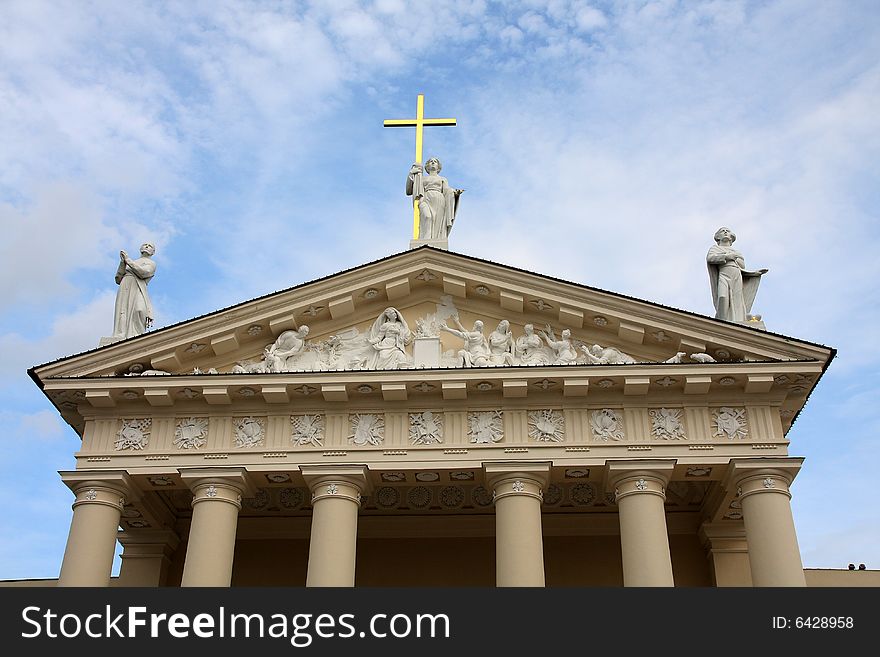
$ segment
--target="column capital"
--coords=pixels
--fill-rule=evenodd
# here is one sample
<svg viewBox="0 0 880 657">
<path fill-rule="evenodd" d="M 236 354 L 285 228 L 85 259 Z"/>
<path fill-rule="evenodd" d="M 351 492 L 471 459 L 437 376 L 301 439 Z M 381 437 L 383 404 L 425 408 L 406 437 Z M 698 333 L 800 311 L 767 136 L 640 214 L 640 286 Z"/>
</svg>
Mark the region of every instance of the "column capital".
<svg viewBox="0 0 880 657">
<path fill-rule="evenodd" d="M 764 492 L 781 493 L 791 498 L 789 487 L 800 469 L 804 458 L 794 458 L 748 459 L 732 459 L 722 483 L 725 489 L 732 492 L 741 500 L 748 495 Z"/>
<path fill-rule="evenodd" d="M 514 482 L 518 479 L 528 483 L 539 490 L 543 489 L 549 483 L 551 462 L 484 462 L 483 470 L 488 488 L 494 488 Z"/>
<path fill-rule="evenodd" d="M 183 482 L 194 492 L 200 487 L 212 484 L 216 486 L 233 487 L 241 494 L 247 496 L 252 496 L 256 494 L 256 489 L 246 468 L 230 467 L 222 467 L 210 468 L 179 468 L 178 471 Z"/>
<path fill-rule="evenodd" d="M 111 506 L 121 512 L 127 501 L 140 499 L 140 495 L 137 487 L 126 471 L 58 471 L 63 483 L 69 487 L 76 497 L 73 507 L 83 504 L 95 504 Z"/>
<path fill-rule="evenodd" d="M 610 485 L 620 478 L 638 475 L 644 475 L 661 479 L 664 483 L 668 483 L 676 464 L 676 459 L 640 459 L 638 460 L 612 460 L 606 461 L 606 475 Z"/>
<path fill-rule="evenodd" d="M 256 488 L 251 481 L 245 468 L 200 468 L 192 469 L 180 468 L 179 472 L 182 480 L 193 493 L 192 507 L 201 502 L 214 501 L 222 501 L 233 505 L 240 509 L 243 496 L 253 497 L 256 493 Z"/>
<path fill-rule="evenodd" d="M 301 466 L 300 473 L 314 496 L 321 486 L 328 486 L 335 485 L 353 488 L 358 495 L 367 493 L 371 487 L 368 467 L 363 465 L 326 464 L 328 465 L 309 465 Z M 325 493 L 330 496 L 335 493 Z"/>
</svg>

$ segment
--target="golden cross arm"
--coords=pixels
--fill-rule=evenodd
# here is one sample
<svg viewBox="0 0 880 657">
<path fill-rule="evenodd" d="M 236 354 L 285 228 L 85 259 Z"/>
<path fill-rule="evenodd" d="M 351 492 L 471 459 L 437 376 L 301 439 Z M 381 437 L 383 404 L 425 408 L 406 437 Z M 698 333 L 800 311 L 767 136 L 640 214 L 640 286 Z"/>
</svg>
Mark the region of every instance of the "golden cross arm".
<svg viewBox="0 0 880 657">
<path fill-rule="evenodd" d="M 420 93 L 417 97 L 417 106 L 416 119 L 390 119 L 384 120 L 383 127 L 412 127 L 416 128 L 415 162 L 421 164 L 422 160 L 423 130 L 424 126 L 456 126 L 456 118 L 424 118 L 424 95 Z M 413 207 L 413 239 L 419 239 L 419 225 L 420 221 L 418 203 L 414 198 Z"/>
<path fill-rule="evenodd" d="M 421 123 L 421 125 L 430 126 L 436 125 L 441 126 L 456 126 L 456 118 L 439 118 L 429 119 L 422 119 L 420 123 L 417 119 L 387 119 L 383 122 L 384 127 L 415 127 Z"/>
</svg>

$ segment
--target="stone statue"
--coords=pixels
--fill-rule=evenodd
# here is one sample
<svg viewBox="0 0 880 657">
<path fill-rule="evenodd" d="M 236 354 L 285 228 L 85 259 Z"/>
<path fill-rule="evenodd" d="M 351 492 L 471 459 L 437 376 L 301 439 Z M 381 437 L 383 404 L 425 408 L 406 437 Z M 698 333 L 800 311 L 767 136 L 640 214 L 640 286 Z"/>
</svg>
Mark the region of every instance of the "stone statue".
<svg viewBox="0 0 880 657">
<path fill-rule="evenodd" d="M 524 334 L 516 339 L 515 350 L 515 355 L 521 364 L 526 365 L 546 365 L 551 362 L 545 351 L 543 342 L 540 336 L 534 333 L 534 328 L 532 324 L 526 324 L 524 327 Z"/>
<path fill-rule="evenodd" d="M 555 358 L 554 365 L 562 365 L 575 363 L 578 357 L 570 339 L 571 335 L 571 330 L 567 328 L 562 331 L 560 339 L 556 340 L 555 334 L 551 326 L 547 324 L 546 331 L 541 331 L 547 343 L 555 353 Z"/>
<path fill-rule="evenodd" d="M 101 343 L 105 344 L 143 334 L 153 323 L 153 309 L 147 290 L 147 285 L 156 272 L 156 264 L 151 258 L 155 253 L 155 246 L 150 243 L 143 243 L 140 248 L 141 258 L 131 259 L 125 251 L 120 251 L 120 258 L 115 280 L 119 287 L 115 303 L 113 337 L 102 339 Z"/>
<path fill-rule="evenodd" d="M 680 364 L 684 362 L 683 358 L 687 356 L 686 352 L 679 351 L 673 356 L 662 362 L 668 364 Z"/>
<path fill-rule="evenodd" d="M 367 339 L 371 349 L 365 363 L 366 369 L 398 369 L 405 366 L 410 362 L 406 352 L 406 346 L 412 342 L 413 335 L 401 313 L 395 307 L 389 307 L 374 321 Z"/>
<path fill-rule="evenodd" d="M 495 330 L 491 332 L 488 338 L 488 342 L 490 351 L 490 362 L 494 365 L 514 365 L 514 350 L 515 342 L 510 327 L 509 321 L 505 319 L 500 322 Z"/>
<path fill-rule="evenodd" d="M 419 240 L 446 240 L 455 220 L 459 196 L 464 190 L 451 188 L 446 178 L 439 175 L 442 165 L 437 157 L 432 157 L 424 164 L 424 173 L 420 163 L 413 164 L 408 175 L 406 185 L 406 194 L 413 197 L 418 203 L 419 211 Z"/>
<path fill-rule="evenodd" d="M 229 373 L 238 374 L 261 374 L 267 372 L 267 362 L 264 360 L 257 361 L 248 359 L 249 360 L 241 360 L 236 362 L 231 369 Z"/>
<path fill-rule="evenodd" d="M 265 357 L 266 367 L 269 372 L 285 372 L 292 371 L 295 367 L 293 362 L 302 354 L 306 346 L 306 338 L 309 332 L 309 326 L 303 325 L 296 330 L 290 330 L 282 332 L 273 344 L 265 348 Z"/>
<path fill-rule="evenodd" d="M 743 255 L 731 246 L 737 236 L 728 228 L 722 226 L 714 235 L 716 245 L 711 247 L 707 255 L 707 263 L 713 300 L 716 311 L 716 318 L 732 322 L 747 322 L 762 275 L 768 272 L 768 268 L 754 271 L 746 270 Z"/>
<path fill-rule="evenodd" d="M 445 323 L 441 325 L 441 329 L 451 333 L 464 341 L 464 348 L 458 352 L 460 363 L 465 367 L 483 367 L 491 365 L 489 344 L 483 333 L 483 324 L 482 320 L 475 320 L 472 331 L 467 331 L 461 324 L 457 316 L 451 317 L 458 327 L 458 330 L 449 328 Z"/>
<path fill-rule="evenodd" d="M 598 343 L 589 347 L 582 345 L 582 350 L 590 363 L 597 365 L 607 365 L 634 364 L 638 362 L 635 359 L 628 355 L 613 347 L 601 347 Z"/>
</svg>

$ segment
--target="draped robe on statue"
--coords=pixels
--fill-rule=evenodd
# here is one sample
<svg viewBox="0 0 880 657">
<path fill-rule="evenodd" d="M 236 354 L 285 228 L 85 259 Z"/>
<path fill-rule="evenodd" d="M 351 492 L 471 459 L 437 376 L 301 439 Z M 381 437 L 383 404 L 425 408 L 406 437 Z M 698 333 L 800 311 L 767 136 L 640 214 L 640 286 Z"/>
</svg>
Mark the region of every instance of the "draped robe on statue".
<svg viewBox="0 0 880 657">
<path fill-rule="evenodd" d="M 734 322 L 745 322 L 753 304 L 761 278 L 762 272 L 745 270 L 743 255 L 732 247 L 716 245 L 710 248 L 707 257 L 707 263 L 713 300 L 716 311 L 716 318 Z"/>
<path fill-rule="evenodd" d="M 387 309 L 375 320 L 370 330 L 368 341 L 372 348 L 371 353 L 366 357 L 365 365 L 366 369 L 398 369 L 406 365 L 409 361 L 406 351 L 406 346 L 412 339 L 412 334 L 405 320 L 398 310 L 392 307 Z M 395 318 L 389 318 L 386 314 L 393 314 Z"/>
<path fill-rule="evenodd" d="M 153 308 L 147 292 L 147 285 L 155 273 L 157 265 L 149 258 L 144 257 L 131 261 L 131 264 L 120 263 L 115 279 L 119 287 L 115 303 L 113 337 L 123 339 L 143 334 L 147 328 L 147 320 L 153 318 Z"/>
<path fill-rule="evenodd" d="M 446 178 L 435 174 L 417 173 L 409 175 L 407 182 L 407 194 L 411 196 L 418 201 L 420 218 L 419 225 L 419 239 L 446 239 L 454 222 L 458 199 Z"/>
</svg>

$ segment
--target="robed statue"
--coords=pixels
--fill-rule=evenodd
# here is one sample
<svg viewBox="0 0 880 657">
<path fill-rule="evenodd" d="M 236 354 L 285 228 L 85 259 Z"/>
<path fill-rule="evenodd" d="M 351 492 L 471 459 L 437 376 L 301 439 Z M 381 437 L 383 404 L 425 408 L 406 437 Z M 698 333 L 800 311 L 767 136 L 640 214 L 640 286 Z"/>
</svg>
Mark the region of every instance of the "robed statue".
<svg viewBox="0 0 880 657">
<path fill-rule="evenodd" d="M 151 326 L 153 319 L 153 308 L 147 290 L 147 285 L 156 272 L 156 264 L 151 258 L 155 253 L 155 246 L 150 243 L 143 243 L 140 248 L 141 258 L 131 259 L 125 251 L 120 251 L 120 259 L 115 279 L 119 287 L 116 298 L 112 341 L 124 339 L 143 334 Z"/>
<path fill-rule="evenodd" d="M 731 246 L 737 236 L 728 228 L 722 226 L 714 235 L 716 245 L 711 247 L 707 255 L 707 263 L 713 300 L 716 311 L 716 318 L 728 321 L 743 323 L 747 321 L 763 274 L 767 273 L 769 269 L 749 270 L 745 269 L 745 262 L 742 254 Z"/>
<path fill-rule="evenodd" d="M 455 220 L 459 197 L 463 190 L 450 187 L 446 178 L 439 175 L 442 165 L 438 158 L 432 157 L 424 164 L 424 172 L 421 163 L 413 163 L 408 175 L 406 185 L 406 194 L 414 197 L 419 209 L 419 240 L 446 240 Z"/>
</svg>

